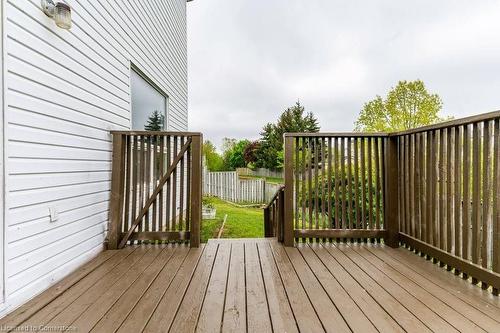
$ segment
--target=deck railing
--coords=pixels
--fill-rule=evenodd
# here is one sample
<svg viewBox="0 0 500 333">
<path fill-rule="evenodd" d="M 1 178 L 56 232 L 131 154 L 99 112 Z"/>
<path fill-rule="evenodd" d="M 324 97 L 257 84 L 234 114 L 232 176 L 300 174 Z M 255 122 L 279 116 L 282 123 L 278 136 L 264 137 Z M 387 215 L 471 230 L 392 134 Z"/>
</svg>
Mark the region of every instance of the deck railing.
<svg viewBox="0 0 500 333">
<path fill-rule="evenodd" d="M 393 247 L 403 244 L 430 258 L 465 278 L 471 278 L 474 283 L 482 282 L 483 288 L 492 287 L 495 294 L 500 286 L 500 111 L 487 114 L 401 132 L 384 134 L 362 133 L 293 133 L 285 135 L 285 208 L 284 245 L 292 246 L 295 242 L 334 239 L 357 241 L 380 240 Z"/>
<path fill-rule="evenodd" d="M 284 186 L 280 186 L 268 204 L 264 208 L 264 231 L 265 237 L 275 237 L 281 242 L 283 241 L 284 213 Z"/>
<path fill-rule="evenodd" d="M 401 242 L 433 258 L 450 269 L 454 268 L 456 273 L 471 277 L 474 283 L 481 282 L 484 289 L 492 285 L 496 294 L 500 285 L 500 275 L 490 272 L 500 272 L 500 133 L 500 112 L 492 113 L 394 134 L 398 138 L 399 184 L 400 191 L 399 206 L 399 231 Z"/>
<path fill-rule="evenodd" d="M 293 232 L 288 239 L 288 244 L 301 240 L 350 238 L 355 239 L 374 239 L 387 238 L 387 225 L 385 213 L 386 190 L 385 189 L 386 169 L 385 156 L 389 137 L 385 134 L 348 133 L 344 134 L 329 133 L 301 134 L 285 134 L 285 199 L 286 204 L 285 212 L 287 221 L 292 220 Z"/>
<path fill-rule="evenodd" d="M 122 248 L 126 243 L 137 242 L 189 241 L 192 247 L 199 247 L 200 234 L 202 191 L 202 135 L 197 133 L 132 131 L 113 131 L 113 148 L 110 220 L 108 234 L 108 249 Z"/>
</svg>

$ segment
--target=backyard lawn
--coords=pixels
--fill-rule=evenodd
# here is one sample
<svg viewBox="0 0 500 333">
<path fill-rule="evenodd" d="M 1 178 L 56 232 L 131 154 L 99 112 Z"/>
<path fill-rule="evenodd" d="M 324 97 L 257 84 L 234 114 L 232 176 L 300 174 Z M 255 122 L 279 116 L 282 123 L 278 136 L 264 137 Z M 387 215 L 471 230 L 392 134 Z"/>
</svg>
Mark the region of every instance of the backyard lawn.
<svg viewBox="0 0 500 333">
<path fill-rule="evenodd" d="M 216 198 L 211 198 L 211 201 L 217 210 L 216 219 L 202 221 L 201 238 L 202 242 L 206 242 L 210 238 L 217 238 L 218 233 L 223 221 L 225 215 L 227 214 L 227 218 L 221 238 L 260 238 L 264 237 L 263 209 L 259 208 L 241 208 Z"/>
</svg>

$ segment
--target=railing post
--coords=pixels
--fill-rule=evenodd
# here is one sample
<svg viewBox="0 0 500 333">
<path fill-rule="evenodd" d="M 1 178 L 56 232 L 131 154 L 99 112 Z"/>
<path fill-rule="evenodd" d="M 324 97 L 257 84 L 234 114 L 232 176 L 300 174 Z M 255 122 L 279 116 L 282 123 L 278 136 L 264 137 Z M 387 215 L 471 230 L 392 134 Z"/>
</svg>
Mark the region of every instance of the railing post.
<svg viewBox="0 0 500 333">
<path fill-rule="evenodd" d="M 200 241 L 200 231 L 202 216 L 202 172 L 203 174 L 202 165 L 202 147 L 203 137 L 200 133 L 199 135 L 193 135 L 191 144 L 192 158 L 191 166 L 192 168 L 191 191 L 191 197 L 190 208 L 191 214 L 190 237 L 190 247 L 199 247 Z"/>
<path fill-rule="evenodd" d="M 283 189 L 280 191 L 278 195 L 278 217 L 277 221 L 279 222 L 275 224 L 276 231 L 276 235 L 278 239 L 279 243 L 284 241 L 283 237 L 284 227 L 284 217 L 285 207 L 284 209 L 285 193 Z"/>
<path fill-rule="evenodd" d="M 387 231 L 387 236 L 385 240 L 385 244 L 391 247 L 395 248 L 399 247 L 399 210 L 398 200 L 399 196 L 398 178 L 399 172 L 398 153 L 397 149 L 398 143 L 398 136 L 388 136 L 385 141 L 385 158 L 384 177 L 385 181 L 384 196 L 384 218 L 385 228 Z"/>
<path fill-rule="evenodd" d="M 107 237 L 107 248 L 111 250 L 118 248 L 119 239 L 119 235 L 121 231 L 124 196 L 125 151 L 125 135 L 116 133 L 115 132 L 112 136 L 113 151 L 112 149 L 112 165 L 111 190 L 109 212 L 108 234 Z"/>
<path fill-rule="evenodd" d="M 264 231 L 265 237 L 273 237 L 273 227 L 271 223 L 270 214 L 270 207 L 265 207 L 263 212 L 264 216 Z"/>
<path fill-rule="evenodd" d="M 293 214 L 293 190 L 294 186 L 293 181 L 293 145 L 294 137 L 286 136 L 285 134 L 284 143 L 284 159 L 285 179 L 284 202 L 284 217 L 283 226 L 284 246 L 294 246 L 294 237 Z"/>
</svg>

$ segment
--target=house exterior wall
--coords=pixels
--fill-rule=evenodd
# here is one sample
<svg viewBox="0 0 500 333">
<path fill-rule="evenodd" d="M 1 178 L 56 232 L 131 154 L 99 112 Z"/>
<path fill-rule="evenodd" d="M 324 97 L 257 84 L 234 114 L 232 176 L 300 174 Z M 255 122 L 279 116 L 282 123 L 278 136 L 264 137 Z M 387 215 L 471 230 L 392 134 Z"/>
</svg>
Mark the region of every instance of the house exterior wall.
<svg viewBox="0 0 500 333">
<path fill-rule="evenodd" d="M 153 0 L 147 1 L 113 0 L 90 1 L 82 0 L 66 0 L 72 8 L 73 27 L 68 31 L 60 29 L 41 10 L 39 0 L 1 0 L 4 6 L 3 35 L 5 40 L 4 93 L 4 154 L 5 168 L 4 299 L 0 307 L 0 315 L 5 314 L 56 282 L 102 250 L 107 228 L 111 169 L 111 141 L 109 129 L 130 129 L 130 72 L 132 63 L 168 95 L 168 130 L 187 130 L 187 67 L 186 0 Z M 54 209 L 58 214 L 57 221 L 51 222 L 48 209 Z"/>
</svg>

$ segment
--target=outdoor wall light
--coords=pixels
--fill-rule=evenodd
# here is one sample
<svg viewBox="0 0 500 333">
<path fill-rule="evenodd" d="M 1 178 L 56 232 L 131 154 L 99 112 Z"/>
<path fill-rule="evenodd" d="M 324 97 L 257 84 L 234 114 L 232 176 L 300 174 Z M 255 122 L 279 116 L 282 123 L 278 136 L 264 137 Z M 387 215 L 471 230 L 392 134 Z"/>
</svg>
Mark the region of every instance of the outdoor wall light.
<svg viewBox="0 0 500 333">
<path fill-rule="evenodd" d="M 53 0 L 41 0 L 41 4 L 43 12 L 49 17 L 53 18 L 57 26 L 68 31 L 71 27 L 71 8 L 66 4 L 58 1 L 56 5 Z"/>
</svg>

